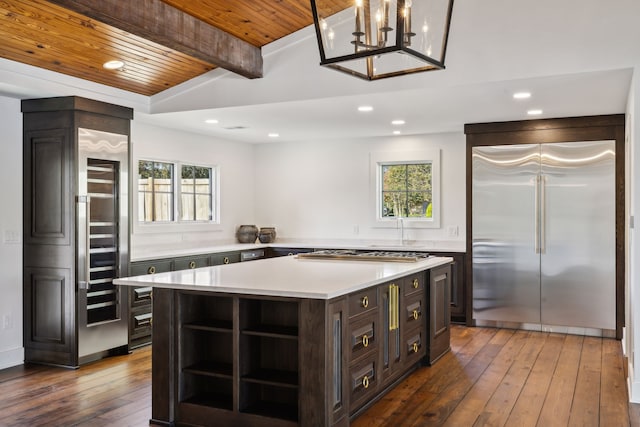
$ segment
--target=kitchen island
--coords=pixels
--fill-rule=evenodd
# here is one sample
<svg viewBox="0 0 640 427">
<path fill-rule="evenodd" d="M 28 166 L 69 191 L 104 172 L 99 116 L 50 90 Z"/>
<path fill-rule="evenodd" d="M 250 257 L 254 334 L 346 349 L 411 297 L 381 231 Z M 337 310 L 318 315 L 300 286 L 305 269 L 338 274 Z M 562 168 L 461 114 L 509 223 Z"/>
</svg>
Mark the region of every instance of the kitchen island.
<svg viewBox="0 0 640 427">
<path fill-rule="evenodd" d="M 434 257 L 414 262 L 389 262 L 307 259 L 295 257 L 281 257 L 250 262 L 124 278 L 113 282 L 120 285 L 153 287 L 152 418 L 155 423 L 186 425 L 325 426 L 344 425 L 422 363 L 432 363 L 449 349 L 449 287 L 451 258 Z"/>
</svg>

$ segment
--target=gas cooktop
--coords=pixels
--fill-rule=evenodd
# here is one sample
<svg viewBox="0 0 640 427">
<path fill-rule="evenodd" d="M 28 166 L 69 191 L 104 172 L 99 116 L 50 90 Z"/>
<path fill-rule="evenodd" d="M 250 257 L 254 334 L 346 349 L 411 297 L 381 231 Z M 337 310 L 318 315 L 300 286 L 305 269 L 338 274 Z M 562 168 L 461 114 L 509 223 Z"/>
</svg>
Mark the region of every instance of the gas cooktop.
<svg viewBox="0 0 640 427">
<path fill-rule="evenodd" d="M 320 250 L 307 253 L 301 253 L 297 255 L 300 258 L 311 258 L 322 259 L 345 260 L 378 261 L 405 262 L 416 262 L 433 256 L 425 252 L 386 251 L 369 251 L 347 250 Z"/>
</svg>

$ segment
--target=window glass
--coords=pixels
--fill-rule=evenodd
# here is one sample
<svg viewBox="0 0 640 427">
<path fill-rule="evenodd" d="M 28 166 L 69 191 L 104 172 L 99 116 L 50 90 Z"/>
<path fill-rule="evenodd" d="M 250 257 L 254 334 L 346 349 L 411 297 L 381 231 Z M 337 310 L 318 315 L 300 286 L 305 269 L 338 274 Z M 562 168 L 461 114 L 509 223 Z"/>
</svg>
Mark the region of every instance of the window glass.
<svg viewBox="0 0 640 427">
<path fill-rule="evenodd" d="M 211 221 L 213 218 L 213 208 L 212 204 L 213 196 L 213 169 L 209 167 L 196 166 L 192 165 L 181 165 L 181 221 Z"/>
<path fill-rule="evenodd" d="M 170 163 L 147 161 L 139 161 L 138 174 L 138 220 L 142 222 L 164 222 L 173 221 L 174 217 L 174 165 Z"/>
<path fill-rule="evenodd" d="M 432 183 L 432 163 L 427 161 L 422 163 L 388 164 L 381 164 L 381 205 L 380 217 L 407 217 L 415 219 L 431 219 L 433 210 Z"/>
</svg>

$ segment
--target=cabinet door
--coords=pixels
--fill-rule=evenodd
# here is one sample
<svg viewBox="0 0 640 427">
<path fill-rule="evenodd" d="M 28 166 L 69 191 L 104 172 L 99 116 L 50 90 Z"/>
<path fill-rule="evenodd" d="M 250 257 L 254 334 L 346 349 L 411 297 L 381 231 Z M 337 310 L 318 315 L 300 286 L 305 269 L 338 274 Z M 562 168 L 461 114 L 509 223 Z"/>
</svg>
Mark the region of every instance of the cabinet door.
<svg viewBox="0 0 640 427">
<path fill-rule="evenodd" d="M 349 403 L 349 394 L 347 377 L 349 373 L 348 366 L 349 361 L 347 347 L 348 349 L 347 338 L 348 320 L 347 303 L 346 299 L 338 299 L 329 305 L 329 326 L 326 339 L 329 371 L 327 377 L 330 387 L 328 404 L 331 409 L 331 425 L 338 425 L 340 420 L 346 419 L 348 413 Z"/>
<path fill-rule="evenodd" d="M 380 286 L 381 310 L 381 329 L 380 334 L 382 339 L 380 346 L 380 372 L 381 380 L 384 383 L 391 382 L 402 367 L 401 332 L 401 314 L 402 310 L 401 305 L 401 282 L 393 282 Z"/>
<path fill-rule="evenodd" d="M 77 349 L 77 338 L 74 326 L 77 316 L 77 311 L 75 301 L 75 283 L 71 280 L 73 272 L 69 269 L 57 268 L 24 268 L 24 307 L 25 328 L 24 332 L 25 350 L 25 361 L 35 360 L 39 361 L 46 360 L 46 363 L 69 366 L 78 366 Z"/>
<path fill-rule="evenodd" d="M 451 264 L 434 268 L 430 273 L 430 292 L 429 299 L 430 303 L 429 324 L 429 363 L 433 362 L 449 350 L 450 340 L 450 288 Z"/>
</svg>

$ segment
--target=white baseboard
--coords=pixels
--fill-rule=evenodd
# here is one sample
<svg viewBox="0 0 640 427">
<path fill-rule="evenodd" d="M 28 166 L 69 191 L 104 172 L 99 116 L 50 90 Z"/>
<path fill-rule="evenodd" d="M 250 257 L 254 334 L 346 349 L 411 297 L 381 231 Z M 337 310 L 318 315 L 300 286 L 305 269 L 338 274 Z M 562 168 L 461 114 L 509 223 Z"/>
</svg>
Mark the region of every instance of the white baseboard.
<svg viewBox="0 0 640 427">
<path fill-rule="evenodd" d="M 23 346 L 18 348 L 10 349 L 8 350 L 0 351 L 0 369 L 3 369 L 23 364 L 24 362 L 24 350 Z"/>
</svg>

